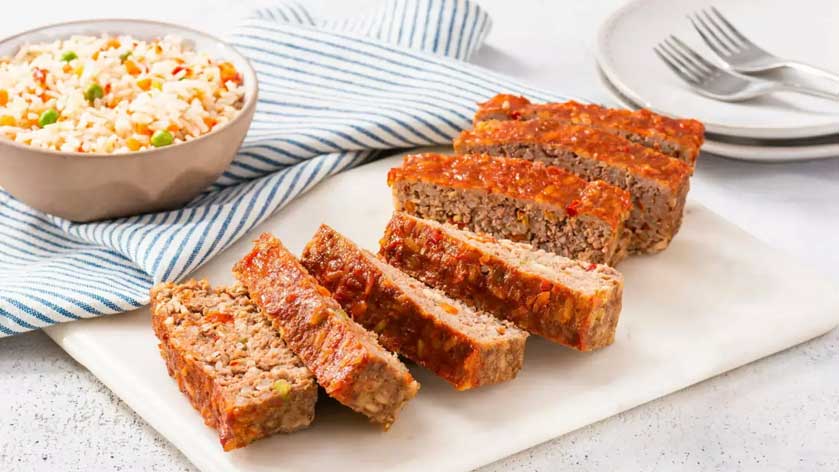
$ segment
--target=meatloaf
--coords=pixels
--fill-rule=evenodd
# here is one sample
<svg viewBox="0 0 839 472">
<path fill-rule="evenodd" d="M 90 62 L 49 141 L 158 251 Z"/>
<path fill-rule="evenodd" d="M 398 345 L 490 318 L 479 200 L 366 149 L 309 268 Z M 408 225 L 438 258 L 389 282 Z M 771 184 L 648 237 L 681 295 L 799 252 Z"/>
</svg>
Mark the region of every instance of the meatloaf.
<svg viewBox="0 0 839 472">
<path fill-rule="evenodd" d="M 240 285 L 226 288 L 213 288 L 205 281 L 190 281 L 183 284 L 162 283 L 151 289 L 152 324 L 159 341 L 159 348 L 170 374 L 195 408 L 200 412 L 206 424 L 218 430 L 222 446 L 226 451 L 245 446 L 255 440 L 280 432 L 291 432 L 308 426 L 314 418 L 317 388 L 313 375 L 289 348 L 277 331 L 252 302 L 245 288 Z"/>
<path fill-rule="evenodd" d="M 623 276 L 608 266 L 573 260 L 507 240 L 498 240 L 490 236 L 462 230 L 450 225 L 417 218 L 402 212 L 395 212 L 380 243 L 380 256 L 394 266 L 427 284 L 442 290 L 452 297 L 511 321 L 531 333 L 582 351 L 589 351 L 607 346 L 613 341 L 622 303 Z"/>
<path fill-rule="evenodd" d="M 526 98 L 514 95 L 500 94 L 480 104 L 474 118 L 474 123 L 490 120 L 556 120 L 579 125 L 587 125 L 618 136 L 694 165 L 704 141 L 704 126 L 700 121 L 689 119 L 673 119 L 644 109 L 633 111 L 622 109 L 612 109 L 592 104 L 583 104 L 573 101 L 558 103 L 533 104 Z"/>
<path fill-rule="evenodd" d="M 475 310 L 418 281 L 389 265 L 326 225 L 322 225 L 304 251 L 300 261 L 307 270 L 332 292 L 333 296 L 355 320 L 363 326 L 378 333 L 380 342 L 387 348 L 402 355 L 427 368 L 452 384 L 460 391 L 513 379 L 522 366 L 527 333 L 508 322 L 500 320 L 487 313 Z"/>
<path fill-rule="evenodd" d="M 587 126 L 571 125 L 552 121 L 532 120 L 528 121 L 486 121 L 478 123 L 474 130 L 465 131 L 453 142 L 457 153 L 482 153 L 533 160 L 560 167 L 589 180 L 603 180 L 628 191 L 632 195 L 633 205 L 626 227 L 629 232 L 629 253 L 654 253 L 666 248 L 680 226 L 692 168 L 688 164 L 622 138 Z"/>
<path fill-rule="evenodd" d="M 234 266 L 234 274 L 252 295 L 254 301 L 280 331 L 289 346 L 300 358 L 305 366 L 313 372 L 318 383 L 336 400 L 388 428 L 403 405 L 417 394 L 419 386 L 402 362 L 378 343 L 375 336 L 353 321 L 331 296 L 328 290 L 319 284 L 277 238 L 267 233 L 258 238 L 252 251 Z"/>
<path fill-rule="evenodd" d="M 509 239 L 530 243 L 537 247 L 569 257 L 594 262 L 616 263 L 624 257 L 623 228 L 630 209 L 629 195 L 624 191 L 601 181 L 588 182 L 562 169 L 524 160 L 491 157 L 486 155 L 452 156 L 437 154 L 406 155 L 401 167 L 391 169 L 388 177 L 397 210 Z"/>
</svg>

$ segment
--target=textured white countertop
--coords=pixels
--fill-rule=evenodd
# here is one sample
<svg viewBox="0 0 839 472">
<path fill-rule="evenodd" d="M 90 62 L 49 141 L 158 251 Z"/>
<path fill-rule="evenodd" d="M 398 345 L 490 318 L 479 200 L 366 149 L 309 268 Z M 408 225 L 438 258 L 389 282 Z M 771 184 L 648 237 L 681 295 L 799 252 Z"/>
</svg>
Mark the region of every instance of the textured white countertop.
<svg viewBox="0 0 839 472">
<path fill-rule="evenodd" d="M 485 470 L 774 470 L 839 471 L 839 329 L 818 339 L 582 429 L 488 466 Z M 41 332 L 0 339 L 0 465 L 3 471 L 60 470 L 195 470 L 189 462 L 86 370 L 68 356 Z M 748 164 L 705 155 L 699 161 L 691 193 L 710 208 L 774 246 L 792 252 L 839 285 L 837 238 L 839 219 L 839 159 L 795 164 Z M 476 62 L 544 87 L 605 102 L 609 100 L 596 78 L 592 44 L 597 26 L 621 1 L 487 0 L 481 2 L 493 15 L 494 29 Z M 219 34 L 251 5 L 271 2 L 218 0 L 111 2 L 42 0 L 5 5 L 0 35 L 4 36 L 32 27 L 65 20 L 101 17 L 137 17 L 179 22 Z M 375 4 L 376 0 L 338 1 L 305 1 L 313 10 L 338 14 Z"/>
</svg>

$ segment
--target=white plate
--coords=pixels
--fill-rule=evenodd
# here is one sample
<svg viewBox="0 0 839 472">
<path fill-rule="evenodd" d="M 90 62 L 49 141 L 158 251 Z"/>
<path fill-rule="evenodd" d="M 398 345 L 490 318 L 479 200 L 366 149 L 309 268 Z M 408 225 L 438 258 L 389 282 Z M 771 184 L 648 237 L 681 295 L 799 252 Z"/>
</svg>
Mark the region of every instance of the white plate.
<svg viewBox="0 0 839 472">
<path fill-rule="evenodd" d="M 835 288 L 781 253 L 763 244 L 695 202 L 690 202 L 681 232 L 667 251 L 653 257 L 633 257 L 619 266 L 625 276 L 624 306 L 614 346 L 595 353 L 580 353 L 534 338 L 528 342 L 525 367 L 513 382 L 460 393 L 421 368 L 410 368 L 423 387 L 387 434 L 366 422 L 364 418 L 329 400 L 320 398 L 313 427 L 300 433 L 269 438 L 232 453 L 223 453 L 216 432 L 205 426 L 168 374 L 158 353 L 147 308 L 127 314 L 58 325 L 46 330 L 51 337 L 97 376 L 204 471 L 399 470 L 426 471 L 467 470 L 488 463 L 814 337 L 839 324 L 839 300 Z M 230 266 L 246 252 L 259 231 L 273 231 L 294 251 L 299 252 L 321 222 L 327 222 L 365 247 L 374 249 L 391 212 L 390 192 L 385 183 L 386 171 L 399 161 L 396 156 L 333 177 L 288 206 L 194 274 L 219 284 L 231 282 Z"/>
<path fill-rule="evenodd" d="M 714 53 L 707 47 L 685 16 L 710 5 L 707 0 L 634 0 L 611 15 L 601 26 L 596 43 L 597 61 L 609 80 L 634 103 L 667 115 L 690 117 L 703 121 L 709 132 L 731 136 L 768 139 L 782 139 L 819 136 L 839 133 L 839 103 L 795 94 L 783 93 L 739 103 L 728 103 L 712 100 L 694 93 L 660 61 L 653 51 L 654 46 L 671 34 L 676 35 L 706 57 L 716 60 Z M 836 0 L 805 0 L 770 2 L 763 0 L 718 0 L 712 3 L 748 37 L 768 51 L 781 56 L 796 59 L 839 72 L 839 31 L 836 27 L 839 10 Z"/>
<path fill-rule="evenodd" d="M 715 140 L 713 136 L 706 136 L 702 151 L 734 159 L 761 162 L 788 162 L 839 157 L 839 135 L 818 138 L 800 139 L 789 141 L 755 141 L 750 143 Z M 598 67 L 598 75 L 604 87 L 615 101 L 626 108 L 634 110 L 641 107 L 620 92 Z"/>
</svg>

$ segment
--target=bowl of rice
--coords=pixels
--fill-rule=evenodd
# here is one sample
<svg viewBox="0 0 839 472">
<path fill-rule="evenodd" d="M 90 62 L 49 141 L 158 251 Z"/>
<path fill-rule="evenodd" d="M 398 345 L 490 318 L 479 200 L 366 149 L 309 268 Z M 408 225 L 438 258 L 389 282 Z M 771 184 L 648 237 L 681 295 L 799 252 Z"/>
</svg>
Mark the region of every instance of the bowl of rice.
<svg viewBox="0 0 839 472">
<path fill-rule="evenodd" d="M 253 119 L 258 89 L 256 75 L 246 58 L 224 42 L 209 35 L 180 26 L 145 20 L 93 20 L 58 24 L 33 30 L 0 41 L 0 186 L 17 199 L 40 211 L 74 221 L 84 222 L 165 210 L 181 207 L 209 187 L 231 163 Z"/>
</svg>

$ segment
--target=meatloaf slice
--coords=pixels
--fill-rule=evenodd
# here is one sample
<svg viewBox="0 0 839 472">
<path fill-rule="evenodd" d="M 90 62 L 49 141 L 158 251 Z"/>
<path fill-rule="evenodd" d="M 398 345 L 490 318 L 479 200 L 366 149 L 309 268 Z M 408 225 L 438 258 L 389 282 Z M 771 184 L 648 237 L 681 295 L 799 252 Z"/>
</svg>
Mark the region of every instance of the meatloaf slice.
<svg viewBox="0 0 839 472">
<path fill-rule="evenodd" d="M 240 285 L 226 288 L 211 288 L 206 281 L 189 281 L 183 284 L 161 283 L 151 289 L 152 324 L 159 341 L 159 348 L 170 374 L 195 408 L 200 412 L 206 424 L 218 430 L 221 443 L 225 451 L 245 446 L 255 440 L 280 432 L 290 432 L 306 427 L 313 421 L 317 396 L 317 386 L 311 373 L 288 347 L 280 335 L 252 302 L 245 288 Z"/>
<path fill-rule="evenodd" d="M 379 334 L 379 340 L 387 348 L 402 355 L 427 368 L 454 385 L 459 391 L 513 379 L 522 366 L 527 333 L 508 322 L 502 321 L 487 313 L 475 310 L 418 281 L 390 266 L 371 253 L 360 248 L 347 238 L 326 225 L 322 225 L 308 244 L 301 258 L 301 262 L 307 270 L 332 292 L 333 296 L 359 324 Z"/>
<path fill-rule="evenodd" d="M 635 111 L 620 109 L 612 109 L 593 104 L 583 104 L 573 101 L 554 103 L 534 104 L 524 97 L 504 94 L 500 94 L 480 104 L 474 118 L 474 123 L 490 120 L 557 120 L 572 124 L 585 125 L 619 136 L 690 164 L 694 165 L 704 141 L 704 126 L 701 122 L 691 119 L 674 119 L 643 109 Z"/>
<path fill-rule="evenodd" d="M 390 169 L 388 183 L 392 189 L 397 210 L 491 234 L 503 238 L 530 243 L 537 247 L 569 257 L 596 262 L 616 263 L 626 255 L 622 240 L 624 223 L 629 213 L 629 194 L 602 181 L 587 182 L 571 173 L 558 168 L 518 159 L 497 158 L 484 155 L 466 156 L 451 156 L 435 154 L 406 155 L 401 167 Z"/>
<path fill-rule="evenodd" d="M 471 305 L 511 321 L 531 333 L 582 351 L 588 351 L 604 347 L 612 343 L 622 304 L 623 276 L 608 266 L 572 260 L 522 244 L 465 231 L 450 225 L 417 218 L 402 212 L 395 212 L 380 243 L 380 255 L 393 266 L 440 290 Z"/>
<path fill-rule="evenodd" d="M 281 332 L 288 345 L 314 374 L 318 382 L 328 394 L 343 404 L 388 428 L 403 405 L 417 394 L 419 386 L 405 366 L 397 357 L 380 346 L 375 336 L 353 321 L 330 295 L 329 291 L 317 282 L 276 237 L 266 233 L 258 238 L 252 251 L 234 266 L 234 272 L 239 281 L 247 287 L 255 302 Z"/>
<path fill-rule="evenodd" d="M 631 234 L 629 240 L 629 253 L 654 253 L 666 248 L 680 226 L 692 168 L 688 164 L 594 128 L 551 121 L 532 120 L 528 121 L 483 121 L 472 130 L 462 132 L 453 144 L 457 153 L 482 153 L 528 159 L 563 168 L 588 180 L 603 180 L 628 191 L 632 195 L 633 205 L 626 227 Z"/>
</svg>

